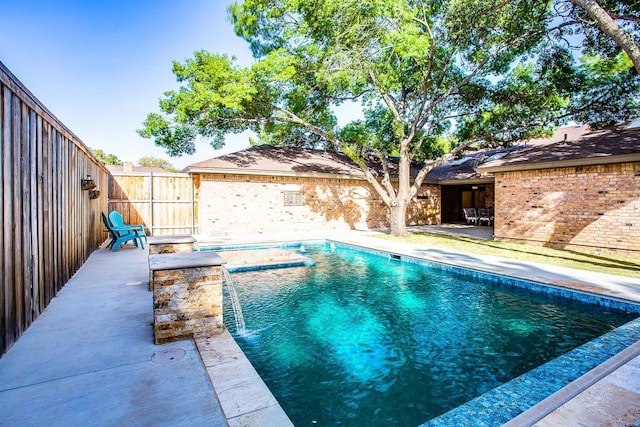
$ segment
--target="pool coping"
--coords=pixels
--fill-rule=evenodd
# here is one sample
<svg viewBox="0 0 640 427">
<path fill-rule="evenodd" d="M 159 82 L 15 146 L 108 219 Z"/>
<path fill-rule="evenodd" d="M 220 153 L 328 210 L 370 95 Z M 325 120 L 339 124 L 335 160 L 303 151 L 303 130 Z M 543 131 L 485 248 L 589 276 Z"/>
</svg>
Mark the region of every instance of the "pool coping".
<svg viewBox="0 0 640 427">
<path fill-rule="evenodd" d="M 195 336 L 194 340 L 222 410 L 230 427 L 274 425 L 285 427 L 294 425 L 289 418 L 230 333 L 225 328 L 222 333 L 209 335 Z"/>
<path fill-rule="evenodd" d="M 631 345 L 569 384 L 507 422 L 502 427 L 514 427 L 526 425 L 532 425 L 552 413 L 557 409 L 600 381 L 640 355 L 640 340 Z"/>
<path fill-rule="evenodd" d="M 371 252 L 379 252 L 390 255 L 394 254 L 416 259 L 420 262 L 443 264 L 450 267 L 474 271 L 486 274 L 504 276 L 514 279 L 533 283 L 545 287 L 554 288 L 568 292 L 601 298 L 635 306 L 640 305 L 640 296 L 636 299 L 630 299 L 611 294 L 601 287 L 588 285 L 583 282 L 570 280 L 541 280 L 537 277 L 532 278 L 524 274 L 513 274 L 513 272 L 496 271 L 496 268 L 481 268 L 448 261 L 438 257 L 412 253 L 416 249 L 406 244 L 390 249 L 387 241 L 382 241 L 375 245 L 370 238 L 365 242 L 360 240 L 346 239 L 332 237 L 321 239 L 294 239 L 278 241 L 235 244 L 228 242 L 216 247 L 222 248 L 279 247 L 301 244 L 308 245 L 332 242 L 352 246 Z M 617 349 L 615 353 L 603 361 L 598 362 L 594 368 L 574 379 L 543 399 L 536 399 L 536 403 L 520 409 L 517 415 L 511 416 L 506 420 L 510 426 L 523 425 L 530 425 L 552 412 L 572 398 L 632 359 L 636 353 L 640 354 L 640 336 L 632 338 L 633 343 Z M 490 395 L 491 391 L 427 422 L 423 426 L 433 425 L 439 427 L 438 419 L 486 395 Z M 260 377 L 230 334 L 228 334 L 241 354 L 233 357 L 244 358 L 258 378 Z M 281 416 L 284 412 L 264 383 L 260 381 L 279 409 L 277 416 L 281 423 Z M 614 332 L 614 330 L 583 345 L 587 345 Z M 479 425 L 504 425 L 504 420 L 496 424 L 492 422 Z M 637 322 L 640 332 L 640 317 L 628 323 Z M 510 383 L 510 381 L 492 390 L 496 390 Z M 241 425 L 261 425 L 243 422 Z M 567 354 L 582 348 L 582 345 Z M 527 372 L 523 377 L 539 368 Z M 275 405 L 267 407 L 273 410 Z M 563 355 L 547 363 L 557 360 Z M 212 376 L 212 384 L 216 387 Z M 229 419 L 231 426 L 233 418 Z"/>
</svg>

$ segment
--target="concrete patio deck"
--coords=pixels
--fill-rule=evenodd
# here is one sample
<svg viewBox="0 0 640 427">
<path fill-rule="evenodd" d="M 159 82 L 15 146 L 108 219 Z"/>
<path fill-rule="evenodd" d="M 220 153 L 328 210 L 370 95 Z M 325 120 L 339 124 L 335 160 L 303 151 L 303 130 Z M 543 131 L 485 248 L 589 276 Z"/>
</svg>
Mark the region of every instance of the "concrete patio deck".
<svg viewBox="0 0 640 427">
<path fill-rule="evenodd" d="M 0 426 L 122 426 L 126 425 L 181 426 L 205 425 L 212 426 L 227 426 L 226 420 L 193 339 L 158 346 L 153 343 L 153 315 L 152 296 L 148 289 L 148 270 L 147 251 L 127 245 L 116 252 L 104 249 L 97 250 L 57 295 L 46 310 L 0 360 Z"/>
<path fill-rule="evenodd" d="M 260 390 L 260 380 L 240 381 L 236 376 L 239 368 L 251 371 L 252 367 L 235 355 L 238 346 L 225 335 L 213 340 L 186 340 L 159 346 L 153 345 L 153 317 L 152 296 L 148 289 L 147 252 L 128 246 L 115 253 L 102 249 L 96 251 L 60 292 L 47 309 L 0 361 L 0 425 L 174 425 L 244 425 L 249 426 L 290 425 L 275 401 Z M 579 388 L 567 390 L 546 406 L 535 408 L 512 425 L 596 425 L 630 426 L 640 418 L 640 344 L 635 346 L 617 363 L 590 375 Z M 321 235 L 236 236 L 235 242 L 306 240 L 326 237 L 440 261 L 543 281 L 640 302 L 640 280 L 587 273 L 484 256 L 396 243 L 371 237 L 371 232 L 341 232 L 334 236 Z M 227 238 L 213 238 L 211 243 L 230 244 Z M 246 400 L 241 404 L 232 403 L 243 396 Z M 276 423 L 265 424 L 268 418 Z"/>
</svg>

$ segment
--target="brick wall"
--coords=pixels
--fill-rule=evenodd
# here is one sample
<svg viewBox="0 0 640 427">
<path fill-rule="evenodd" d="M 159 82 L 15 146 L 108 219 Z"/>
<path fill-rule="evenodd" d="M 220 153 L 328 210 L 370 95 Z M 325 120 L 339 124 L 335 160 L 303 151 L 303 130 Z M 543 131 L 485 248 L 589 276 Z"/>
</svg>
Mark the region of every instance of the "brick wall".
<svg viewBox="0 0 640 427">
<path fill-rule="evenodd" d="M 640 255 L 640 162 L 619 164 L 571 167 L 539 170 L 496 173 L 495 197 L 496 201 L 496 219 L 494 232 L 496 239 L 535 243 L 547 246 L 581 250 Z"/>
<path fill-rule="evenodd" d="M 211 236 L 234 233 L 264 233 L 318 230 L 363 229 L 389 226 L 388 209 L 365 180 L 334 178 L 239 175 L 231 174 L 203 174 L 198 181 L 200 233 Z M 439 187 L 425 185 L 407 211 L 407 225 L 439 223 L 440 196 Z"/>
<path fill-rule="evenodd" d="M 486 186 L 485 184 L 485 206 L 486 208 L 490 208 L 495 206 L 495 187 L 496 186 L 487 184 Z"/>
</svg>

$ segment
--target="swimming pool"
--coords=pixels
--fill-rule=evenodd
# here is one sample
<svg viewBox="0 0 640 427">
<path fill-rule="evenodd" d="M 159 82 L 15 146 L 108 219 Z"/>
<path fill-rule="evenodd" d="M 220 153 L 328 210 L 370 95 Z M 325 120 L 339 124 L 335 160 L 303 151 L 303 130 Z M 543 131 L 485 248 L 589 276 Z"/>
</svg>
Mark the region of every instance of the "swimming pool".
<svg viewBox="0 0 640 427">
<path fill-rule="evenodd" d="M 413 262 L 399 262 L 396 256 L 367 253 L 352 248 L 323 245 L 306 245 L 305 255 L 315 261 L 317 266 L 232 274 L 244 310 L 248 333 L 235 338 L 295 424 L 398 425 L 419 425 L 492 390 L 596 338 L 635 318 L 637 314 L 623 312 L 634 307 L 621 304 L 615 307 L 600 306 L 538 292 L 537 285 L 452 267 Z M 232 315 L 226 314 L 229 329 L 233 332 Z"/>
</svg>

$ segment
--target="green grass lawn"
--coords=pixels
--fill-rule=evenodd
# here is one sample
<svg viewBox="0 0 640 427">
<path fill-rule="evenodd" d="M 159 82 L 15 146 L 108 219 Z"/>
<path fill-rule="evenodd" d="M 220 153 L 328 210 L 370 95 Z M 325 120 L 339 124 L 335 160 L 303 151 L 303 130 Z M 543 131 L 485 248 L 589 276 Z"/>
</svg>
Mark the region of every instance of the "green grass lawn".
<svg viewBox="0 0 640 427">
<path fill-rule="evenodd" d="M 407 237 L 399 238 L 386 235 L 379 237 L 424 246 L 446 248 L 463 252 L 489 255 L 531 262 L 548 264 L 565 267 L 629 277 L 640 278 L 640 258 L 616 255 L 593 254 L 575 251 L 554 249 L 543 247 L 471 238 L 464 236 L 443 235 L 423 232 L 416 232 Z"/>
</svg>

